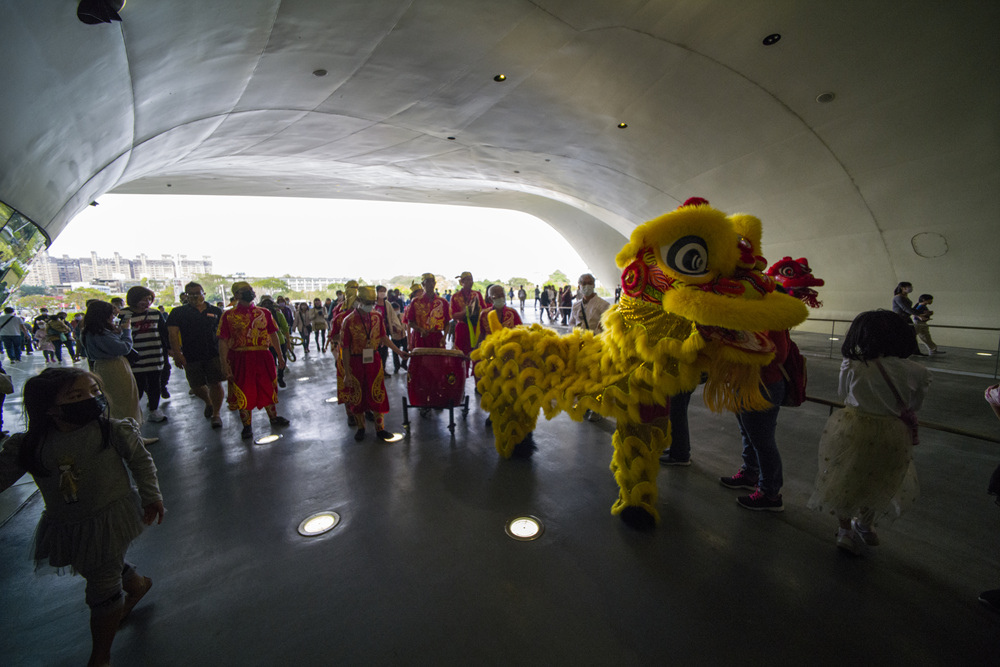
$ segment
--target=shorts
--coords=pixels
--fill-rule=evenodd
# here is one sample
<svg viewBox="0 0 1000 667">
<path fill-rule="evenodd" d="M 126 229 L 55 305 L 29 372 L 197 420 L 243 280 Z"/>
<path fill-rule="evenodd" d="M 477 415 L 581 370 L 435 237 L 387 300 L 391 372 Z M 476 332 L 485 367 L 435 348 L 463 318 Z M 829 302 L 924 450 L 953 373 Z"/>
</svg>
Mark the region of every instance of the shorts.
<svg viewBox="0 0 1000 667">
<path fill-rule="evenodd" d="M 185 365 L 184 370 L 189 386 L 193 388 L 220 383 L 227 379 L 222 372 L 220 358 L 216 356 L 210 359 L 202 361 L 187 361 Z"/>
</svg>

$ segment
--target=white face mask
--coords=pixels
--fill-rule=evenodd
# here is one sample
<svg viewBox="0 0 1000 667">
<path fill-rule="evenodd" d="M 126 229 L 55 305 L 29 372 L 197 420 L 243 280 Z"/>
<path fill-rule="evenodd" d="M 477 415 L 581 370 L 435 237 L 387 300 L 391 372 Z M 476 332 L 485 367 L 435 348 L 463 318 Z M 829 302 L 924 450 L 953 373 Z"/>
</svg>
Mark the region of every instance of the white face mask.
<svg viewBox="0 0 1000 667">
<path fill-rule="evenodd" d="M 500 297 L 498 298 L 493 298 L 492 301 L 495 309 L 499 309 L 505 306 L 505 298 Z"/>
<path fill-rule="evenodd" d="M 594 285 L 586 284 L 586 285 L 580 285 L 581 293 L 585 298 L 594 294 L 595 289 Z"/>
<path fill-rule="evenodd" d="M 371 313 L 374 308 L 374 304 L 369 304 L 363 303 L 359 305 L 359 309 L 363 312 L 367 313 Z"/>
</svg>

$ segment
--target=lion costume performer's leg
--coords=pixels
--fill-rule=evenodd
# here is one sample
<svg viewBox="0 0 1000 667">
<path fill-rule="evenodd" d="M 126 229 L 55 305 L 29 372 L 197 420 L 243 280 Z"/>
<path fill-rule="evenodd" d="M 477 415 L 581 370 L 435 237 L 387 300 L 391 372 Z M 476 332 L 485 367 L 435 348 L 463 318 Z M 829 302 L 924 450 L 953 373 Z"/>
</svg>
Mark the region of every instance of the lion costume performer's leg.
<svg viewBox="0 0 1000 667">
<path fill-rule="evenodd" d="M 638 528 L 651 528 L 660 520 L 656 507 L 658 496 L 656 479 L 660 469 L 659 454 L 670 444 L 668 410 L 656 405 L 656 413 L 640 422 L 619 418 L 613 437 L 614 452 L 610 468 L 619 487 L 619 497 L 612 507 L 612 515 L 618 515 L 630 526 Z"/>
</svg>

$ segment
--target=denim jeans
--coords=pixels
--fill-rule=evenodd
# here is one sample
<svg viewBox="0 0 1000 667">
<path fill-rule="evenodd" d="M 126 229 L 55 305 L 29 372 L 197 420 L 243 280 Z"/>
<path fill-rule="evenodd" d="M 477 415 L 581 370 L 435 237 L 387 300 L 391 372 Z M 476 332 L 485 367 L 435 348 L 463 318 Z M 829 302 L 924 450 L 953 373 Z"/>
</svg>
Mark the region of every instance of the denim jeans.
<svg viewBox="0 0 1000 667">
<path fill-rule="evenodd" d="M 737 413 L 736 417 L 739 424 L 743 447 L 743 467 L 751 476 L 758 475 L 758 489 L 770 498 L 779 495 L 783 483 L 781 458 L 776 444 L 775 435 L 777 419 L 780 404 L 784 397 L 785 390 L 784 379 L 767 386 L 763 396 L 775 405 L 768 410 Z"/>
<path fill-rule="evenodd" d="M 11 361 L 18 361 L 21 359 L 22 343 L 22 338 L 20 334 L 16 335 L 5 335 L 1 337 L 4 349 L 6 350 L 8 357 Z"/>
</svg>

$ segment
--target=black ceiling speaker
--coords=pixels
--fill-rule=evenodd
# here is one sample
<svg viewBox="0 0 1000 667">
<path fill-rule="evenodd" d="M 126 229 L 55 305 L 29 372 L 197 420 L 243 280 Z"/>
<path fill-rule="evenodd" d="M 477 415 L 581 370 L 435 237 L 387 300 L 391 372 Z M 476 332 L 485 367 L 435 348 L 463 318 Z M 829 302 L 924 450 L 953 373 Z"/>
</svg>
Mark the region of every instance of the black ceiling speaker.
<svg viewBox="0 0 1000 667">
<path fill-rule="evenodd" d="M 118 12 L 126 5 L 126 0 L 80 0 L 78 7 L 77 14 L 78 18 L 85 24 L 94 25 L 102 23 L 109 23 L 122 20 Z"/>
</svg>

